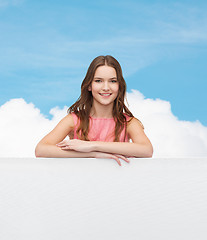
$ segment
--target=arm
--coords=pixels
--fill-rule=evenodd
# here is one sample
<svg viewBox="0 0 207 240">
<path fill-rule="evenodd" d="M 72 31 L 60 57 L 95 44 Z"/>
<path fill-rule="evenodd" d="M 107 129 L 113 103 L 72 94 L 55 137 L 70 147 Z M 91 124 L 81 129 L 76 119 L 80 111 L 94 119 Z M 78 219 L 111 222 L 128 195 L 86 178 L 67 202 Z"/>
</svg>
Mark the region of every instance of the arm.
<svg viewBox="0 0 207 240">
<path fill-rule="evenodd" d="M 93 150 L 97 151 L 101 151 L 113 153 L 117 153 L 122 155 L 134 157 L 141 157 L 143 158 L 148 157 L 152 157 L 153 153 L 153 149 L 152 145 L 150 141 L 144 132 L 144 130 L 139 121 L 135 118 L 134 118 L 128 123 L 127 128 L 127 133 L 131 139 L 133 141 L 131 142 L 109 142 L 111 143 L 104 142 L 94 143 L 95 146 L 94 146 Z"/>
<path fill-rule="evenodd" d="M 61 141 L 73 130 L 74 126 L 73 119 L 71 114 L 69 114 L 60 121 L 56 127 L 39 142 L 36 147 L 35 152 L 36 157 L 59 157 L 66 158 L 70 157 L 74 158 L 83 157 L 94 157 L 94 153 L 93 152 L 87 153 L 72 151 L 67 151 L 63 150 L 56 146 L 57 143 Z"/>
<path fill-rule="evenodd" d="M 70 150 L 70 151 L 63 150 L 58 147 L 54 145 L 46 144 L 38 144 L 35 150 L 35 154 L 37 158 L 41 157 L 46 158 L 91 158 L 95 157 L 95 152 L 79 152 Z"/>
<path fill-rule="evenodd" d="M 62 147 L 62 149 L 69 149 L 82 152 L 89 152 L 93 151 L 98 152 L 102 152 L 114 154 L 119 154 L 132 157 L 152 157 L 153 152 L 153 148 L 151 143 L 145 134 L 143 128 L 139 122 L 136 118 L 134 118 L 128 123 L 127 128 L 127 133 L 132 140 L 132 143 L 126 142 L 108 142 L 90 141 L 92 142 L 78 140 L 74 140 L 68 141 L 58 144 L 59 147 Z"/>
<path fill-rule="evenodd" d="M 35 151 L 36 157 L 55 158 L 93 158 L 114 159 L 121 167 L 121 163 L 120 159 L 121 159 L 129 163 L 130 161 L 125 157 L 121 155 L 115 154 L 106 153 L 102 152 L 94 152 L 96 151 L 90 152 L 81 152 L 70 150 L 63 150 L 57 146 L 45 144 L 41 144 L 36 148 L 37 150 Z"/>
<path fill-rule="evenodd" d="M 128 160 L 123 156 L 107 153 L 93 151 L 87 152 L 76 151 L 71 149 L 62 149 L 56 145 L 58 143 L 64 139 L 73 129 L 74 128 L 74 124 L 73 119 L 71 114 L 69 114 L 60 121 L 57 126 L 38 143 L 36 147 L 35 152 L 36 157 L 57 158 L 105 158 L 109 158 L 113 159 L 117 161 L 120 166 L 121 164 L 120 159 L 127 161 L 125 162 L 129 162 L 129 160 Z"/>
</svg>

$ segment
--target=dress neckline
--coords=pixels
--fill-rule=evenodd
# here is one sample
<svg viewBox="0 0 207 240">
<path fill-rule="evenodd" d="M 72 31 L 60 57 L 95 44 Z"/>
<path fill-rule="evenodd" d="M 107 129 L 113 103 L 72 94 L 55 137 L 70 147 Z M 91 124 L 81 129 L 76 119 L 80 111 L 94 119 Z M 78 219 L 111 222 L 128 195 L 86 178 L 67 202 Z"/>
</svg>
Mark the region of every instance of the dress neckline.
<svg viewBox="0 0 207 240">
<path fill-rule="evenodd" d="M 90 116 L 88 117 L 94 120 L 114 120 L 114 118 L 105 118 L 99 117 L 101 118 L 97 117 L 94 117 Z"/>
</svg>

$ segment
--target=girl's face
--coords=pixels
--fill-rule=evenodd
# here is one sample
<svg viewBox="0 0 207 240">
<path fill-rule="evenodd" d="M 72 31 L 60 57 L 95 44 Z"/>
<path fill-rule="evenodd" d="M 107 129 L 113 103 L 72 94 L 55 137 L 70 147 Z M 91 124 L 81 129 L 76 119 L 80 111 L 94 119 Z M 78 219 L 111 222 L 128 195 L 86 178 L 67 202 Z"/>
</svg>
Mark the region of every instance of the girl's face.
<svg viewBox="0 0 207 240">
<path fill-rule="evenodd" d="M 116 70 L 112 67 L 105 65 L 97 68 L 95 72 L 93 80 L 90 87 L 87 89 L 92 92 L 93 99 L 93 103 L 97 103 L 103 105 L 113 105 L 114 101 L 116 98 L 118 94 L 119 88 L 119 84 L 117 78 Z"/>
</svg>

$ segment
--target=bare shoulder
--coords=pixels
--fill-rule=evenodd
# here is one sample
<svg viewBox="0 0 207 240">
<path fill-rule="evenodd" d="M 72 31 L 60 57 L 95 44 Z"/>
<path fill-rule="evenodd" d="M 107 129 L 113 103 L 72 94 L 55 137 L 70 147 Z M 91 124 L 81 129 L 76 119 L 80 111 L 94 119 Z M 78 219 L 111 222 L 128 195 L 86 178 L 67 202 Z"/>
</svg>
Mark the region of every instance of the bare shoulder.
<svg viewBox="0 0 207 240">
<path fill-rule="evenodd" d="M 130 118 L 127 125 L 127 129 L 130 129 L 135 127 L 141 130 L 144 130 L 144 127 L 141 121 L 138 119 L 134 117 L 131 118 L 131 120 Z"/>
<path fill-rule="evenodd" d="M 72 114 L 69 114 L 65 116 L 57 125 L 53 130 L 57 135 L 57 131 L 64 131 L 62 132 L 66 133 L 66 135 L 70 133 L 69 132 L 74 128 L 74 122 Z"/>
<path fill-rule="evenodd" d="M 74 127 L 74 122 L 72 114 L 69 114 L 67 115 L 58 123 L 62 125 L 66 125 L 68 127 Z"/>
<path fill-rule="evenodd" d="M 145 143 L 149 141 L 149 140 L 146 135 L 144 131 L 144 127 L 141 121 L 134 117 L 128 122 L 127 127 L 127 133 L 130 139 L 132 139 L 133 142 L 138 143 Z"/>
<path fill-rule="evenodd" d="M 57 124 L 53 130 L 44 137 L 41 141 L 42 143 L 46 143 L 55 144 L 63 140 L 74 128 L 74 123 L 72 114 L 68 114 Z"/>
</svg>

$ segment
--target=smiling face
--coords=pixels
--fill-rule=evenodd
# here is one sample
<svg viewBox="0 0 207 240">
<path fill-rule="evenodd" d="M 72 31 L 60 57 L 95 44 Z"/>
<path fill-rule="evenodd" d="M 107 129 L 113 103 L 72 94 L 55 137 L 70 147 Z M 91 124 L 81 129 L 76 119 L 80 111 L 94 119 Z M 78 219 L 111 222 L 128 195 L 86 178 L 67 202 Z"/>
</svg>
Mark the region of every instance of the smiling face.
<svg viewBox="0 0 207 240">
<path fill-rule="evenodd" d="M 87 89 L 92 92 L 93 100 L 93 104 L 97 105 L 112 106 L 118 94 L 119 88 L 119 84 L 117 78 L 116 70 L 112 67 L 105 65 L 97 68 L 95 72 L 93 80 L 90 87 Z"/>
</svg>

